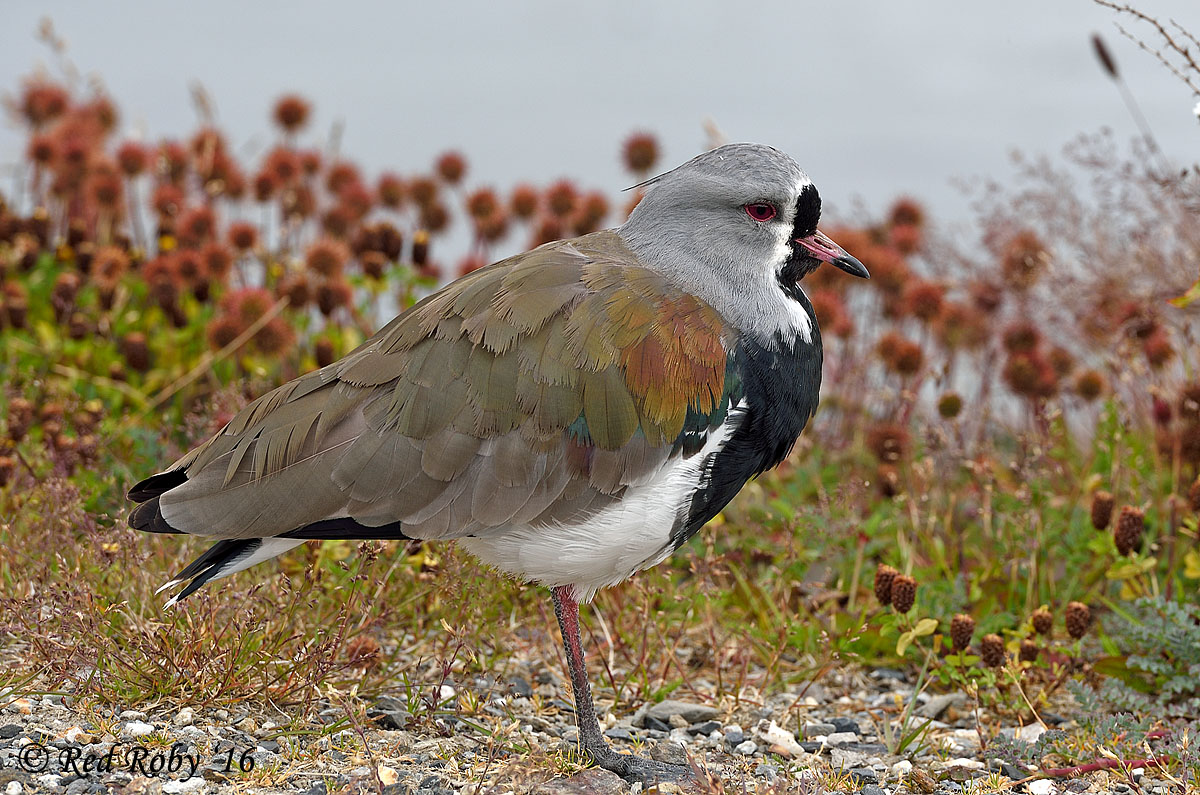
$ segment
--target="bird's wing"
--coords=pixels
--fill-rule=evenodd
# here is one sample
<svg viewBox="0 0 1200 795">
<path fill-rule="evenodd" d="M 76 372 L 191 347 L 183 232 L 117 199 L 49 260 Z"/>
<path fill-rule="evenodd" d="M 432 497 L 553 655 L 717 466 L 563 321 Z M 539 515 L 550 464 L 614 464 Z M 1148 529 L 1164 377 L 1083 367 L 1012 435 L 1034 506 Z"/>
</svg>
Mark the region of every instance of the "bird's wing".
<svg viewBox="0 0 1200 795">
<path fill-rule="evenodd" d="M 158 508 L 169 529 L 223 538 L 379 537 L 442 538 L 478 534 L 499 526 L 564 521 L 616 499 L 624 488 L 652 480 L 673 456 L 689 456 L 723 420 L 729 398 L 726 380 L 728 330 L 714 309 L 641 266 L 615 233 L 605 232 L 545 246 L 478 270 L 419 303 L 342 360 L 286 384 L 252 402 L 212 439 L 182 458 L 163 476 Z M 152 478 L 130 492 L 135 499 L 156 494 Z"/>
</svg>

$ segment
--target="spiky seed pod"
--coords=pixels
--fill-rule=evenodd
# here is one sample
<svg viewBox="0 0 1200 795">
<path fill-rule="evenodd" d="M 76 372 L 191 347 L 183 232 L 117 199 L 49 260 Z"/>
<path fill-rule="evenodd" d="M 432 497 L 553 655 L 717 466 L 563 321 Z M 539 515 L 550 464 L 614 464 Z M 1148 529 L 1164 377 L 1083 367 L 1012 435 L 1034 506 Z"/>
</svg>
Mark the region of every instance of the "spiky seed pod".
<svg viewBox="0 0 1200 795">
<path fill-rule="evenodd" d="M 14 476 L 16 469 L 16 459 L 10 456 L 0 456 L 0 488 L 7 486 Z"/>
<path fill-rule="evenodd" d="M 364 274 L 370 278 L 378 280 L 383 278 L 385 269 L 387 265 L 387 258 L 382 252 L 376 251 L 368 251 L 361 254 L 360 261 Z"/>
<path fill-rule="evenodd" d="M 151 357 L 146 337 L 143 333 L 134 331 L 127 334 L 120 340 L 119 347 L 128 367 L 136 372 L 145 373 L 151 368 Z"/>
<path fill-rule="evenodd" d="M 895 467 L 887 464 L 882 464 L 878 467 L 876 476 L 880 492 L 882 496 L 888 499 L 894 499 L 901 491 L 901 485 L 899 475 Z"/>
<path fill-rule="evenodd" d="M 970 645 L 976 626 L 974 618 L 968 614 L 962 613 L 955 615 L 951 621 L 950 634 L 954 649 L 960 651 L 964 650 Z"/>
<path fill-rule="evenodd" d="M 875 596 L 882 605 L 889 605 L 891 602 L 891 592 L 893 580 L 899 573 L 896 569 L 888 565 L 882 564 L 877 567 L 874 580 L 874 588 Z"/>
<path fill-rule="evenodd" d="M 340 241 L 328 238 L 322 238 L 313 243 L 306 253 L 305 262 L 308 269 L 328 279 L 335 279 L 339 277 L 350 255 L 349 250 L 345 244 Z"/>
<path fill-rule="evenodd" d="M 1188 500 L 1190 509 L 1195 513 L 1200 514 L 1200 476 L 1198 476 L 1189 489 L 1188 494 Z"/>
<path fill-rule="evenodd" d="M 335 360 L 333 344 L 328 338 L 320 338 L 316 340 L 314 348 L 314 354 L 318 367 L 324 367 L 329 365 Z"/>
<path fill-rule="evenodd" d="M 647 133 L 633 133 L 624 142 L 622 154 L 624 163 L 627 169 L 636 174 L 645 173 L 652 169 L 659 156 L 659 148 L 657 140 L 654 135 Z"/>
<path fill-rule="evenodd" d="M 397 210 L 402 207 L 407 197 L 407 188 L 402 178 L 395 174 L 385 173 L 379 177 L 376 188 L 381 205 L 389 209 Z"/>
<path fill-rule="evenodd" d="M 15 397 L 8 403 L 7 422 L 8 437 L 15 442 L 21 441 L 32 426 L 34 418 L 34 406 L 32 402 L 20 397 Z"/>
<path fill-rule="evenodd" d="M 1123 555 L 1127 555 L 1139 547 L 1145 527 L 1144 512 L 1132 506 L 1126 505 L 1121 509 L 1114 532 L 1114 539 L 1118 552 Z"/>
<path fill-rule="evenodd" d="M 282 96 L 275 104 L 272 115 L 276 124 L 287 133 L 294 133 L 303 127 L 308 121 L 311 110 L 310 104 L 303 98 L 294 94 Z"/>
<path fill-rule="evenodd" d="M 939 415 L 945 419 L 953 419 L 958 416 L 961 411 L 963 404 L 962 396 L 955 392 L 947 392 L 940 397 L 937 406 Z"/>
<path fill-rule="evenodd" d="M 537 190 L 529 185 L 519 185 L 514 188 L 509 200 L 509 206 L 513 215 L 519 219 L 526 220 L 530 218 L 536 213 L 539 202 L 539 195 Z"/>
<path fill-rule="evenodd" d="M 413 239 L 412 260 L 413 264 L 419 267 L 426 265 L 428 261 L 429 239 L 429 233 L 424 230 L 418 230 L 414 235 Z"/>
<path fill-rule="evenodd" d="M 1093 527 L 1097 530 L 1103 530 L 1107 529 L 1111 521 L 1115 503 L 1113 495 L 1109 491 L 1099 490 L 1093 494 L 1090 514 Z"/>
<path fill-rule="evenodd" d="M 893 578 L 891 585 L 891 599 L 892 607 L 899 613 L 904 614 L 910 611 L 915 603 L 917 587 L 917 581 L 909 575 L 898 575 Z"/>
<path fill-rule="evenodd" d="M 568 180 L 560 180 L 549 187 L 546 192 L 546 198 L 547 206 L 551 213 L 560 219 L 564 219 L 574 211 L 578 204 L 579 198 L 578 191 L 572 182 Z"/>
<path fill-rule="evenodd" d="M 993 633 L 985 635 L 981 640 L 980 645 L 980 656 L 983 662 L 986 666 L 995 668 L 1003 665 L 1006 657 L 1006 651 L 1004 643 L 1002 639 L 999 635 Z"/>
<path fill-rule="evenodd" d="M 149 154 L 144 146 L 135 141 L 126 141 L 117 150 L 116 157 L 119 168 L 126 176 L 131 178 L 141 175 L 146 169 L 149 162 Z"/>
<path fill-rule="evenodd" d="M 1047 608 L 1039 608 L 1032 613 L 1031 618 L 1032 625 L 1035 631 L 1040 635 L 1048 637 L 1051 635 L 1053 627 L 1053 615 Z"/>
<path fill-rule="evenodd" d="M 453 150 L 440 155 L 435 164 L 435 169 L 440 178 L 449 184 L 458 184 L 464 178 L 467 168 L 467 162 L 463 155 Z"/>
<path fill-rule="evenodd" d="M 1025 639 L 1020 643 L 1019 652 L 1019 660 L 1026 662 L 1032 662 L 1036 660 L 1040 650 L 1038 644 L 1034 641 L 1030 639 Z"/>
<path fill-rule="evenodd" d="M 1089 607 L 1081 602 L 1073 601 L 1066 606 L 1065 615 L 1065 623 L 1068 634 L 1073 638 L 1079 639 L 1086 635 L 1091 623 L 1091 612 Z"/>
<path fill-rule="evenodd" d="M 904 457 L 908 449 L 910 441 L 910 434 L 904 427 L 896 423 L 882 422 L 871 427 L 867 432 L 866 445 L 875 455 L 881 463 L 895 463 Z"/>
</svg>

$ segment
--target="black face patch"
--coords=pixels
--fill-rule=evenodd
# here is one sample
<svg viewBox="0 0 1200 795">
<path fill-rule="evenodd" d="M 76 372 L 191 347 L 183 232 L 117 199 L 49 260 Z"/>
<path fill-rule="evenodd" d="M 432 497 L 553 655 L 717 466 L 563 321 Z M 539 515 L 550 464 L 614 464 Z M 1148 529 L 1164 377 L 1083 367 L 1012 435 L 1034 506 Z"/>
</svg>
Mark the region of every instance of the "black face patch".
<svg viewBox="0 0 1200 795">
<path fill-rule="evenodd" d="M 821 199 L 815 186 L 809 184 L 804 186 L 797 199 L 795 220 L 791 236 L 793 240 L 810 236 L 816 232 L 820 217 L 821 209 Z"/>
</svg>

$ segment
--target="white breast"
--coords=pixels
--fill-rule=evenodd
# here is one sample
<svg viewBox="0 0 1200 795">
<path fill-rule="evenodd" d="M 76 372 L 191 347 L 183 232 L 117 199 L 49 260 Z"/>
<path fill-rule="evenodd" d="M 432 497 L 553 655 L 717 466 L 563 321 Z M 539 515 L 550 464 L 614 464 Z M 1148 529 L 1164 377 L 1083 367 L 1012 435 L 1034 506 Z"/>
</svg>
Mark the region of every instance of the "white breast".
<svg viewBox="0 0 1200 795">
<path fill-rule="evenodd" d="M 723 447 L 735 431 L 742 415 L 730 410 L 729 420 L 709 437 L 701 451 L 685 459 L 677 457 L 669 459 L 657 477 L 646 484 L 628 489 L 620 500 L 574 522 L 535 527 L 525 525 L 498 529 L 483 536 L 460 539 L 460 543 L 480 560 L 503 571 L 549 587 L 573 585 L 577 601 L 589 602 L 599 589 L 622 582 L 636 572 L 657 565 L 672 552 L 670 532 L 700 483 L 706 462 Z"/>
</svg>

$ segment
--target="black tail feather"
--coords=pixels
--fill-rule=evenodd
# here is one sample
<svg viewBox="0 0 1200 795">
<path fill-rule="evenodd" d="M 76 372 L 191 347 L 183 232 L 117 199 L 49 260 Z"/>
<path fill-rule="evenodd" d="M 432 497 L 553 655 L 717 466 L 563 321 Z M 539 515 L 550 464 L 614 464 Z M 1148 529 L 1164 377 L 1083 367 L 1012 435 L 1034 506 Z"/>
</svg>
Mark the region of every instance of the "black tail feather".
<svg viewBox="0 0 1200 795">
<path fill-rule="evenodd" d="M 402 532 L 402 523 L 398 521 L 379 526 L 370 526 L 364 525 L 351 518 L 342 517 L 314 522 L 297 529 L 284 533 L 278 536 L 284 538 L 318 540 L 366 540 L 411 539 Z"/>
<path fill-rule="evenodd" d="M 224 540 L 219 541 L 179 573 L 171 582 L 181 582 L 191 580 L 183 590 L 172 599 L 172 603 L 176 603 L 190 595 L 203 586 L 220 572 L 223 567 L 254 552 L 263 543 L 260 538 Z"/>
<path fill-rule="evenodd" d="M 128 499 L 138 503 L 144 503 L 186 482 L 187 476 L 183 470 L 173 470 L 154 475 L 134 485 L 128 492 Z"/>
<path fill-rule="evenodd" d="M 131 528 L 146 532 L 165 534 L 182 534 L 182 531 L 172 527 L 168 524 L 162 515 L 159 502 L 159 496 L 154 496 L 147 501 L 134 507 L 128 516 L 128 523 Z"/>
</svg>

